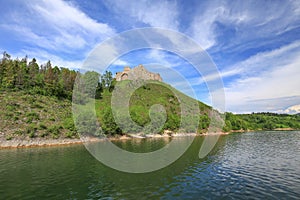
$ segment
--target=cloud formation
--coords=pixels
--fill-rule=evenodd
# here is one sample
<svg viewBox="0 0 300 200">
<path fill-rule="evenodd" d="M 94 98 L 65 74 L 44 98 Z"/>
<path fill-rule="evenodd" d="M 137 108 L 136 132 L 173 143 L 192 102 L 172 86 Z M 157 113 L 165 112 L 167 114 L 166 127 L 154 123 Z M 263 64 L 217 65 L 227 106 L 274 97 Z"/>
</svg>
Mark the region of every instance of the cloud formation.
<svg viewBox="0 0 300 200">
<path fill-rule="evenodd" d="M 249 107 L 253 110 L 260 111 L 262 110 L 267 111 L 275 111 L 288 107 L 290 102 L 282 101 L 276 102 L 276 106 L 270 106 L 268 98 L 277 99 L 300 96 L 300 92 L 299 88 L 300 82 L 299 76 L 300 70 L 299 68 L 300 64 L 300 42 L 296 42 L 272 51 L 258 54 L 242 62 L 236 64 L 231 68 L 241 70 L 236 74 L 238 78 L 233 78 L 229 81 L 225 89 L 229 110 L 243 111 L 244 110 L 249 112 L 249 109 L 245 110 L 245 106 Z M 298 103 L 300 102 L 298 98 Z"/>
<path fill-rule="evenodd" d="M 180 32 L 188 36 L 208 52 L 220 72 L 205 71 L 201 77 L 182 58 L 171 53 L 161 51 L 166 44 L 181 49 L 183 55 L 192 55 L 198 53 L 199 49 L 187 48 L 191 45 L 177 40 L 180 38 L 169 35 L 165 40 L 152 46 L 154 49 L 138 53 L 133 53 L 114 60 L 115 70 L 119 70 L 124 65 L 151 64 L 158 64 L 170 67 L 182 74 L 184 78 L 189 80 L 199 100 L 209 103 L 211 95 L 207 89 L 207 84 L 222 76 L 225 87 L 228 111 L 237 112 L 266 111 L 286 111 L 291 107 L 300 103 L 299 98 L 298 82 L 300 49 L 299 35 L 300 25 L 300 1 L 274 1 L 270 2 L 260 1 L 255 2 L 239 1 L 202 1 L 192 0 L 187 2 L 183 0 L 173 1 L 105 1 L 53 0 L 49 1 L 43 0 L 11 0 L 2 5 L 0 16 L 0 51 L 7 51 L 14 57 L 22 57 L 26 55 L 37 58 L 40 64 L 50 59 L 54 65 L 76 68 L 82 68 L 85 59 L 96 46 L 110 37 L 122 32 L 133 28 L 156 27 L 164 28 Z M 114 59 L 124 47 L 119 43 L 108 46 L 106 51 L 98 58 L 96 63 L 89 63 L 91 69 L 97 68 L 97 63 L 109 59 Z M 174 81 L 169 83 L 179 88 L 182 83 Z M 188 92 L 183 87 L 181 91 Z M 140 41 L 137 36 L 136 42 Z"/>
<path fill-rule="evenodd" d="M 15 35 L 16 40 L 20 42 L 27 42 L 21 48 L 26 50 L 32 47 L 38 47 L 49 52 L 59 52 L 74 55 L 79 51 L 86 53 L 86 50 L 88 50 L 98 42 L 111 36 L 115 33 L 115 30 L 108 25 L 97 21 L 89 17 L 84 13 L 70 3 L 59 0 L 53 0 L 49 1 L 30 1 L 30 3 L 26 1 L 20 1 L 18 2 L 21 12 L 14 11 L 10 12 L 11 11 L 4 12 L 5 19 L 8 21 L 0 24 L 1 29 L 5 29 Z"/>
</svg>

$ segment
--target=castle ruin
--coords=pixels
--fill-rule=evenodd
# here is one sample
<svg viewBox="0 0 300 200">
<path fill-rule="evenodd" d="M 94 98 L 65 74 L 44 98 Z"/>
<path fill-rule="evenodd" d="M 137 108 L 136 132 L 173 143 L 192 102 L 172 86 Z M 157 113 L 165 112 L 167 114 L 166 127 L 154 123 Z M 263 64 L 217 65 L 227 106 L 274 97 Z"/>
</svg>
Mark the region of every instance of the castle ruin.
<svg viewBox="0 0 300 200">
<path fill-rule="evenodd" d="M 129 80 L 135 80 L 139 79 L 148 80 L 154 80 L 162 82 L 162 79 L 159 73 L 154 73 L 150 72 L 142 65 L 138 65 L 138 66 L 131 69 L 131 68 L 127 66 L 125 67 L 124 68 L 123 72 L 117 72 L 115 77 L 116 79 L 116 81 Z"/>
</svg>

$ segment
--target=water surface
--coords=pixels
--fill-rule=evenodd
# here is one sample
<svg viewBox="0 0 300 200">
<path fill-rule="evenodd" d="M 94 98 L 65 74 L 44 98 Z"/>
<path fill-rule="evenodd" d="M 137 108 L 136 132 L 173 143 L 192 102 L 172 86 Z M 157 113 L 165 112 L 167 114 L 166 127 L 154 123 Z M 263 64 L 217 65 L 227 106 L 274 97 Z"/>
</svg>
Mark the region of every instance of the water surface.
<svg viewBox="0 0 300 200">
<path fill-rule="evenodd" d="M 300 197 L 300 131 L 274 132 L 265 132 L 237 133 L 221 137 L 212 152 L 205 158 L 200 160 L 197 155 L 204 137 L 197 137 L 186 153 L 179 159 L 171 165 L 158 171 L 145 174 L 129 174 L 114 170 L 102 164 L 90 155 L 83 145 L 41 148 L 0 150 L 0 199 L 128 199 L 223 199 L 296 199 Z M 118 141 L 117 145 L 130 151 L 139 152 L 147 152 L 160 148 L 169 142 L 165 139 Z"/>
</svg>

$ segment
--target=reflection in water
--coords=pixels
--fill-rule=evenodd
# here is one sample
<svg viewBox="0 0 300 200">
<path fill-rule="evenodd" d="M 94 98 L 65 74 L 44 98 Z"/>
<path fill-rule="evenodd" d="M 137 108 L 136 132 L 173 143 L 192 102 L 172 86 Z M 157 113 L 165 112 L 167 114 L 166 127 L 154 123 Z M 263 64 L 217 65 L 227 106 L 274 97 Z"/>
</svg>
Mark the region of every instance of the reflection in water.
<svg viewBox="0 0 300 200">
<path fill-rule="evenodd" d="M 85 146 L 92 155 L 98 160 L 104 164 L 112 168 L 123 172 L 136 173 L 146 173 L 155 171 L 163 168 L 171 164 L 182 156 L 188 149 L 194 140 L 193 136 L 189 137 L 182 137 L 180 138 L 176 137 L 171 140 L 167 145 L 161 145 L 164 141 L 163 139 L 154 141 L 155 140 L 150 140 L 149 143 L 147 142 L 142 145 L 141 144 L 134 146 L 137 151 L 141 151 L 144 153 L 137 153 L 128 151 L 118 147 L 109 141 L 98 142 L 98 143 L 93 142 L 89 142 L 85 143 Z M 158 150 L 152 152 L 151 146 Z M 129 147 L 135 144 L 133 139 Z M 146 147 L 151 147 L 148 151 Z M 160 145 L 162 148 L 157 149 Z"/>
<path fill-rule="evenodd" d="M 164 147 L 166 145 L 170 142 L 171 142 L 172 138 L 170 137 L 164 137 L 160 138 L 146 138 L 138 139 L 140 138 L 125 140 L 118 140 L 112 141 L 114 144 L 123 149 L 132 152 L 139 153 L 152 152 Z"/>
<path fill-rule="evenodd" d="M 62 199 L 93 199 L 109 197 L 127 199 L 145 199 L 154 198 L 171 199 L 178 198 L 205 199 L 209 198 L 213 199 L 252 198 L 257 199 L 266 198 L 297 199 L 300 195 L 300 152 L 299 147 L 300 143 L 300 132 L 264 132 L 236 134 L 221 136 L 217 144 L 211 153 L 203 159 L 198 158 L 199 150 L 203 141 L 203 137 L 196 137 L 189 149 L 176 161 L 167 167 L 151 173 L 141 174 L 130 174 L 117 171 L 103 165 L 90 155 L 82 145 L 63 147 L 1 150 L 0 155 L 0 189 L 1 199 L 39 199 L 43 198 Z M 164 139 L 144 140 L 137 141 L 133 140 L 115 142 L 118 146 L 132 151 L 145 152 L 165 145 L 169 142 Z"/>
</svg>

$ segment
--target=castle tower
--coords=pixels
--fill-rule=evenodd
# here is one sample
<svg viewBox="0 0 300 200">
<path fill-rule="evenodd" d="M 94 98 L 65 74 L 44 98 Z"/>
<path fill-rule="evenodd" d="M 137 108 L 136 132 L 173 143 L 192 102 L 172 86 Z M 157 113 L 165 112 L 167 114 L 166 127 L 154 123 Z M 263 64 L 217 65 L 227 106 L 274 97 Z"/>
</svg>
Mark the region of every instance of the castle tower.
<svg viewBox="0 0 300 200">
<path fill-rule="evenodd" d="M 136 67 L 132 69 L 128 66 L 125 66 L 123 72 L 117 72 L 116 75 L 116 81 L 129 80 L 143 79 L 144 80 L 151 80 L 162 81 L 162 78 L 161 78 L 159 73 L 153 73 L 144 68 L 144 66 L 140 64 Z"/>
<path fill-rule="evenodd" d="M 131 70 L 129 66 L 125 66 L 123 72 L 126 73 L 127 73 Z"/>
</svg>

